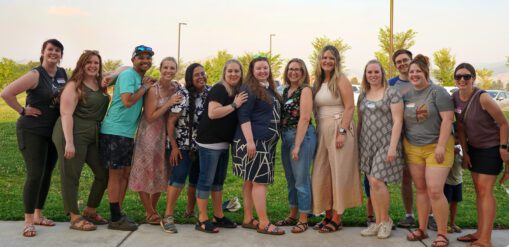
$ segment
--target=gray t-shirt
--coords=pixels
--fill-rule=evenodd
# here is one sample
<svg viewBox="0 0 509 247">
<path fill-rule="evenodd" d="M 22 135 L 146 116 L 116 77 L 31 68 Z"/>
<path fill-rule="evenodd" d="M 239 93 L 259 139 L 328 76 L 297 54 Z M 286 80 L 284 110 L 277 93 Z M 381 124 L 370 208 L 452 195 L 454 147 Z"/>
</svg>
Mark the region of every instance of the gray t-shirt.
<svg viewBox="0 0 509 247">
<path fill-rule="evenodd" d="M 431 84 L 430 86 L 422 90 L 417 90 L 413 87 L 403 96 L 404 108 L 404 130 L 405 136 L 411 144 L 419 146 L 430 144 L 438 143 L 438 141 L 442 119 L 439 113 L 447 111 L 454 111 L 454 106 L 451 97 L 444 88 L 435 84 Z"/>
<path fill-rule="evenodd" d="M 409 81 L 405 80 L 403 80 L 398 76 L 389 80 L 389 85 L 394 88 L 398 90 L 402 96 L 406 94 L 413 86 L 412 85 Z"/>
</svg>

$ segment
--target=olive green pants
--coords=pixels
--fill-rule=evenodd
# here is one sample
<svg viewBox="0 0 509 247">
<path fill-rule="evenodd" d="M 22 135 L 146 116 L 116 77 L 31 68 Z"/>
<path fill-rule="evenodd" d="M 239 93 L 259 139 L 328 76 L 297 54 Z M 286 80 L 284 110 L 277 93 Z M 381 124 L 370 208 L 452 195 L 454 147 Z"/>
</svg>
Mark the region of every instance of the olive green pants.
<svg viewBox="0 0 509 247">
<path fill-rule="evenodd" d="M 90 191 L 88 198 L 87 206 L 91 208 L 96 208 L 99 206 L 108 183 L 108 170 L 100 164 L 98 142 L 97 135 L 98 129 L 97 124 L 90 124 L 90 122 L 81 123 L 77 121 L 74 122 L 74 134 L 75 156 L 69 160 L 64 157 L 65 151 L 65 140 L 62 129 L 60 119 L 58 119 L 53 132 L 53 138 L 58 154 L 58 160 L 60 167 L 61 187 L 65 213 L 80 214 L 78 203 L 78 193 L 81 174 L 85 163 L 87 163 L 94 175 L 94 179 Z"/>
</svg>

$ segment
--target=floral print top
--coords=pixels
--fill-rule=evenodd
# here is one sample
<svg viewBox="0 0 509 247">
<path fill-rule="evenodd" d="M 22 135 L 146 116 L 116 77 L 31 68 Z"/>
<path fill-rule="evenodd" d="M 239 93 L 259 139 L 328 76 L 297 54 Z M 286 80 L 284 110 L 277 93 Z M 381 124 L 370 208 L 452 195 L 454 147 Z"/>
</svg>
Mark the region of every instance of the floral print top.
<svg viewBox="0 0 509 247">
<path fill-rule="evenodd" d="M 283 94 L 283 101 L 282 114 L 281 112 L 282 118 L 282 129 L 284 130 L 286 129 L 297 128 L 300 116 L 300 100 L 303 87 L 298 87 L 289 98 L 288 93 L 290 88 L 289 86 L 284 89 Z"/>
<path fill-rule="evenodd" d="M 176 142 L 180 150 L 190 150 L 189 137 L 190 133 L 189 124 L 189 98 L 190 96 L 188 90 L 184 87 L 179 87 L 176 93 L 182 95 L 183 99 L 181 103 L 170 108 L 170 113 L 181 113 L 176 125 L 175 132 Z M 197 150 L 196 138 L 199 121 L 204 111 L 205 107 L 204 105 L 211 87 L 206 85 L 203 91 L 194 95 L 195 99 L 195 104 L 194 119 L 192 129 L 192 137 L 191 150 Z"/>
</svg>

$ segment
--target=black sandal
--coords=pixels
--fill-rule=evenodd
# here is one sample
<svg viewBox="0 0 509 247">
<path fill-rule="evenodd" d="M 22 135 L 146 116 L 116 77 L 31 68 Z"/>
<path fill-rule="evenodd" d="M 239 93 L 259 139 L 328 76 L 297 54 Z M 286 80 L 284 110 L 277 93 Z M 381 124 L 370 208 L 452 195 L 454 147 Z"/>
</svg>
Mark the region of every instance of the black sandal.
<svg viewBox="0 0 509 247">
<path fill-rule="evenodd" d="M 330 220 L 330 222 L 324 226 L 319 230 L 319 233 L 330 233 L 338 231 L 342 229 L 342 224 L 341 222 L 337 223 L 332 220 Z"/>
<path fill-rule="evenodd" d="M 308 223 L 306 222 L 304 223 L 299 221 L 296 225 L 292 227 L 291 232 L 294 233 L 301 233 L 305 232 L 308 228 Z"/>
<path fill-rule="evenodd" d="M 219 231 L 219 229 L 215 226 L 214 225 L 210 220 L 207 220 L 203 222 L 198 221 L 195 225 L 195 230 L 197 230 L 208 233 L 218 233 Z"/>
<path fill-rule="evenodd" d="M 325 218 L 320 222 L 318 223 L 314 226 L 313 227 L 314 230 L 319 230 L 321 229 L 326 225 L 331 222 L 332 219 L 330 218 Z"/>
<path fill-rule="evenodd" d="M 290 217 L 288 217 L 283 220 L 281 220 L 275 223 L 274 225 L 279 226 L 288 226 L 295 225 L 297 223 L 297 219 Z"/>
<path fill-rule="evenodd" d="M 228 218 L 224 216 L 221 218 L 217 218 L 219 217 L 214 216 L 214 220 L 213 224 L 217 227 L 228 228 L 236 228 L 237 226 L 237 224 L 236 223 L 232 221 Z"/>
</svg>

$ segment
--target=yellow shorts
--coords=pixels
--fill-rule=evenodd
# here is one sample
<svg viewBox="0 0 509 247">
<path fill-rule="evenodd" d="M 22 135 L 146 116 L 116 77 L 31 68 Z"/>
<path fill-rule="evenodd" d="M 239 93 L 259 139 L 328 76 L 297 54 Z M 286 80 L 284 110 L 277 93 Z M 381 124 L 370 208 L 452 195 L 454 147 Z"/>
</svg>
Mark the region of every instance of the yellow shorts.
<svg viewBox="0 0 509 247">
<path fill-rule="evenodd" d="M 454 138 L 451 134 L 446 143 L 445 148 L 444 160 L 442 163 L 438 163 L 435 158 L 435 149 L 437 144 L 428 144 L 423 146 L 419 146 L 409 143 L 405 137 L 403 142 L 405 157 L 406 164 L 419 165 L 431 166 L 436 167 L 452 167 L 454 160 Z"/>
</svg>

